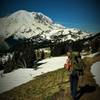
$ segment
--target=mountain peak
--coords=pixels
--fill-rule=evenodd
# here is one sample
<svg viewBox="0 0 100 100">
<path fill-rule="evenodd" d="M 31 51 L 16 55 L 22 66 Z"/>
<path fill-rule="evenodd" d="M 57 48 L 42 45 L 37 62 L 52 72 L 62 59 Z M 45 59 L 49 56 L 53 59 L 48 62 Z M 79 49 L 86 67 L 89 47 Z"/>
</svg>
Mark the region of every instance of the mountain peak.
<svg viewBox="0 0 100 100">
<path fill-rule="evenodd" d="M 20 38 L 29 38 L 42 33 L 50 39 L 51 37 L 51 35 L 57 35 L 57 36 L 61 34 L 64 35 L 66 35 L 66 36 L 66 40 L 68 36 L 67 35 L 68 34 L 69 34 L 73 37 L 77 37 L 73 35 L 78 35 L 82 33 L 77 34 L 75 33 L 78 33 L 80 30 L 73 28 L 66 28 L 62 25 L 54 23 L 52 19 L 40 12 L 31 12 L 24 10 L 20 10 L 16 12 L 15 12 L 9 16 L 8 17 L 0 18 L 0 35 L 5 37 L 6 38 L 7 38 L 12 35 L 14 35 L 17 39 Z M 86 35 L 88 34 L 83 33 Z"/>
<path fill-rule="evenodd" d="M 32 13 L 35 18 L 35 19 L 43 21 L 43 22 L 53 24 L 53 20 L 47 16 L 40 12 L 32 12 Z"/>
<path fill-rule="evenodd" d="M 9 16 L 7 17 L 13 17 L 23 15 L 27 14 L 25 15 L 29 14 L 29 12 L 25 10 L 19 10 L 13 13 Z"/>
</svg>

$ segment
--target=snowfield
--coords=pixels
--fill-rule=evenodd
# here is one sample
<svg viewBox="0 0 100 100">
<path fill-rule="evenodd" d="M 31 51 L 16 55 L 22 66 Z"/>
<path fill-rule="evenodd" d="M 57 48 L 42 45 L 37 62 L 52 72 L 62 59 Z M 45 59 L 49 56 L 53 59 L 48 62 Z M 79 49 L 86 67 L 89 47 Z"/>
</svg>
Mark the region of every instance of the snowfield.
<svg viewBox="0 0 100 100">
<path fill-rule="evenodd" d="M 82 57 L 82 59 L 86 57 L 93 57 L 99 54 L 99 52 L 94 53 L 89 55 L 83 55 L 87 53 L 81 53 Z"/>
<path fill-rule="evenodd" d="M 37 70 L 35 70 L 31 68 L 22 68 L 18 69 L 6 74 L 2 74 L 3 72 L 4 71 L 0 71 L 0 93 L 2 93 L 9 90 L 13 89 L 13 88 L 28 82 L 31 80 L 32 80 L 37 76 L 41 75 L 48 72 L 54 71 L 58 69 L 63 68 L 64 64 L 66 60 L 66 56 L 63 56 L 59 57 L 54 57 L 48 58 L 38 62 L 39 65 Z M 98 62 L 94 64 L 91 66 L 91 71 L 95 76 L 94 78 L 99 86 L 100 86 L 100 72 L 99 74 L 100 70 L 100 62 Z M 95 53 L 95 54 L 88 55 L 88 57 L 92 57 L 96 55 L 97 54 L 99 53 Z"/>
<path fill-rule="evenodd" d="M 41 64 L 40 67 L 39 65 L 37 70 L 35 70 L 31 68 L 30 69 L 28 68 L 21 68 L 17 70 L 15 70 L 11 72 L 6 74 L 2 74 L 3 72 L 4 71 L 0 71 L 0 76 L 1 74 L 0 79 L 0 93 L 2 93 L 8 90 L 14 89 L 13 88 L 23 84 L 27 82 L 28 82 L 36 77 L 36 76 L 41 75 L 48 72 L 53 71 L 58 69 L 63 68 L 63 66 L 65 62 L 66 57 L 51 57 L 53 58 L 48 58 L 43 60 L 37 63 Z"/>
<path fill-rule="evenodd" d="M 100 86 L 100 61 L 99 61 L 95 63 L 91 66 L 91 71 L 94 76 L 94 78 L 97 84 Z"/>
</svg>

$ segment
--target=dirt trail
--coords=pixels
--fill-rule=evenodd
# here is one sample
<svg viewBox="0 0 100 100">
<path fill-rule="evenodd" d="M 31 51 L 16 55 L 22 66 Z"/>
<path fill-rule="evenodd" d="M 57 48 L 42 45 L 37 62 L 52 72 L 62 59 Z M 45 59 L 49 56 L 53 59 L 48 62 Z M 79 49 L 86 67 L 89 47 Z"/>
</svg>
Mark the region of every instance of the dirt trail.
<svg viewBox="0 0 100 100">
<path fill-rule="evenodd" d="M 100 61 L 100 55 L 97 56 L 93 58 L 85 58 L 84 61 L 86 65 L 86 67 L 84 73 L 83 79 L 80 79 L 79 82 L 79 86 L 83 86 L 79 88 L 78 86 L 78 95 L 77 100 L 99 100 L 100 98 L 100 87 L 98 86 L 93 78 L 93 76 L 91 72 L 90 71 L 91 65 L 96 62 L 99 61 Z M 70 95 L 70 87 L 66 88 L 64 91 L 64 89 L 60 89 L 60 91 L 59 92 L 54 94 L 52 98 L 52 100 L 72 100 L 71 96 Z"/>
</svg>

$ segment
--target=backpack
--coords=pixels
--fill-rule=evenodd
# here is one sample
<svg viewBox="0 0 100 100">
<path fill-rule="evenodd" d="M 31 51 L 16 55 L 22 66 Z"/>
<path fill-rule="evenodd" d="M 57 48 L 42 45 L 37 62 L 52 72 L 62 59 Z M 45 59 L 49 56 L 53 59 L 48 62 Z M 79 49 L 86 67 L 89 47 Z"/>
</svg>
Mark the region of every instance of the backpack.
<svg viewBox="0 0 100 100">
<path fill-rule="evenodd" d="M 68 58 L 67 57 L 66 62 L 64 65 L 64 68 L 69 71 L 70 71 L 70 70 L 72 66 L 71 60 L 72 59 Z"/>
<path fill-rule="evenodd" d="M 83 75 L 84 65 L 84 64 L 81 59 L 81 62 L 78 62 L 78 58 L 82 59 L 80 58 L 82 57 L 75 55 L 73 58 L 73 64 L 74 68 L 73 68 L 75 72 L 73 73 L 77 72 L 79 76 L 80 75 Z"/>
</svg>

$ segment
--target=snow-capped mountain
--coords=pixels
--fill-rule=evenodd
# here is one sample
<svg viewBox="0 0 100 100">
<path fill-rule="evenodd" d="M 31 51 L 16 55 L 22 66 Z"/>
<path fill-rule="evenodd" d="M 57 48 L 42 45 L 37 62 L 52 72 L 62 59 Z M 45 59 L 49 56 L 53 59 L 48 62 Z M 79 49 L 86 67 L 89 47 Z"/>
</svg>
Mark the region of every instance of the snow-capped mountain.
<svg viewBox="0 0 100 100">
<path fill-rule="evenodd" d="M 41 36 L 44 36 L 42 37 L 50 40 L 50 39 L 52 40 L 56 35 L 56 37 L 62 35 L 63 37 L 62 36 L 62 41 L 64 41 L 70 39 L 74 41 L 78 39 L 82 39 L 89 36 L 89 34 L 85 32 L 81 32 L 80 30 L 72 28 L 66 28 L 62 25 L 54 23 L 54 21 L 45 15 L 39 12 L 29 12 L 24 10 L 20 10 L 10 15 L 3 18 L 0 18 L 0 35 L 4 37 L 4 38 L 8 38 L 9 36 L 13 35 L 15 39 L 19 39 L 19 38 L 21 39 L 26 38 L 26 39 L 30 38 L 39 34 L 41 34 Z"/>
<path fill-rule="evenodd" d="M 63 29 L 59 29 L 53 30 L 49 33 L 47 34 L 46 35 L 48 39 L 52 39 L 53 37 L 57 37 L 61 39 L 61 41 L 71 40 L 76 41 L 76 40 L 86 38 L 90 36 L 89 33 L 83 32 L 80 31 L 80 30 L 72 28 L 67 28 Z"/>
</svg>

